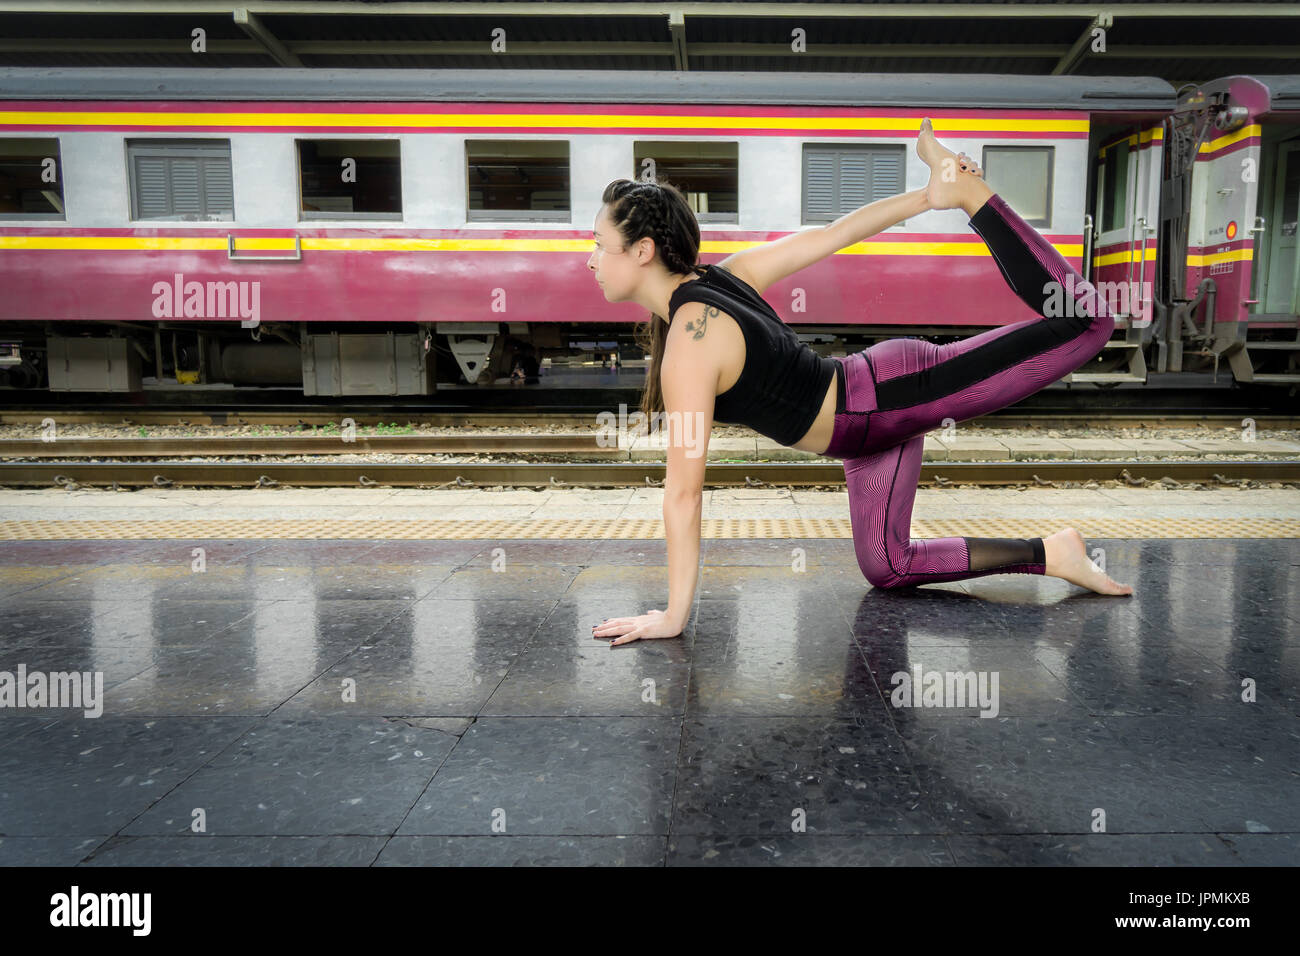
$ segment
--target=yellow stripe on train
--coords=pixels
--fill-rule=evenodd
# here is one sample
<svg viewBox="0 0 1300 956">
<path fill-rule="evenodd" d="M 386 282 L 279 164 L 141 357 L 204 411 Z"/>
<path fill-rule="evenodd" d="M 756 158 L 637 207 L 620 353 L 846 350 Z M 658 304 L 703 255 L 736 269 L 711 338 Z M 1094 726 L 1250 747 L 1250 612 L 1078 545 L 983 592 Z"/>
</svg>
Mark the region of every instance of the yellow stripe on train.
<svg viewBox="0 0 1300 956">
<path fill-rule="evenodd" d="M 487 113 L 447 113 L 231 112 L 28 111 L 0 111 L 0 125 L 79 126 L 167 126 L 200 127 L 248 126 L 261 127 L 402 127 L 426 129 L 448 127 L 595 127 L 621 127 L 771 129 L 877 129 L 916 132 L 921 117 L 891 116 L 804 116 L 653 113 L 649 114 Z M 936 133 L 953 132 L 1013 133 L 1018 132 L 1087 134 L 1089 119 L 1001 119 L 995 116 L 979 115 L 968 118 L 932 118 Z"/>
<path fill-rule="evenodd" d="M 303 251 L 431 252 L 556 252 L 591 253 L 591 239 L 429 238 L 305 237 L 299 240 Z M 109 251 L 225 251 L 229 247 L 226 238 L 218 236 L 201 237 L 65 236 L 0 236 L 0 249 L 14 250 Z M 889 241 L 856 243 L 839 251 L 838 255 L 913 256 L 986 256 L 990 254 L 983 242 L 914 242 Z M 236 236 L 238 251 L 294 251 L 293 237 L 258 237 Z M 766 244 L 762 241 L 736 241 L 714 240 L 701 243 L 701 253 L 731 253 Z M 1082 253 L 1082 243 L 1058 243 L 1053 246 L 1065 257 L 1079 257 Z"/>
<path fill-rule="evenodd" d="M 1186 265 L 1201 267 L 1232 261 L 1252 261 L 1254 251 L 1250 248 L 1239 248 L 1220 252 L 1199 254 L 1189 253 L 1186 257 Z M 1093 256 L 1093 266 L 1097 267 L 1141 261 L 1142 257 L 1137 250 L 1127 253 L 1123 252 L 1113 253 L 1102 256 Z M 1148 247 L 1145 258 L 1148 262 L 1156 259 L 1156 249 Z"/>
<path fill-rule="evenodd" d="M 1226 134 L 1215 139 L 1204 142 L 1200 145 L 1198 152 L 1203 154 L 1218 151 L 1247 138 L 1261 136 L 1262 132 L 1261 127 L 1256 124 L 1251 124 L 1233 132 Z"/>
</svg>

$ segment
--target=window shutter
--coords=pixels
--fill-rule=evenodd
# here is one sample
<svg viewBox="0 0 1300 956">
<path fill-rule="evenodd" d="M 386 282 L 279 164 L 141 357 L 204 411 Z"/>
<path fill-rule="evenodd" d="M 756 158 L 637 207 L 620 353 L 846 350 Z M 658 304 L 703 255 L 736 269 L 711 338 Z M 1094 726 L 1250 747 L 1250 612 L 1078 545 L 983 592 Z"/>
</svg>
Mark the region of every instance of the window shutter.
<svg viewBox="0 0 1300 956">
<path fill-rule="evenodd" d="M 809 222 L 834 220 L 872 202 L 899 194 L 903 191 L 905 151 L 894 146 L 838 146 L 805 149 L 804 220 Z"/>
<path fill-rule="evenodd" d="M 871 195 L 863 204 L 891 197 L 903 192 L 903 162 L 904 154 L 898 151 L 879 151 L 872 153 L 872 172 Z"/>
<path fill-rule="evenodd" d="M 201 218 L 203 213 L 199 179 L 198 160 L 187 157 L 168 157 L 167 161 L 171 184 L 172 206 L 170 212 L 174 215 L 189 218 Z"/>
<path fill-rule="evenodd" d="M 837 215 L 835 197 L 835 161 L 834 154 L 826 151 L 809 150 L 807 154 L 806 183 L 807 205 L 805 214 L 810 217 L 826 217 L 833 218 Z"/>
<path fill-rule="evenodd" d="M 844 151 L 839 154 L 839 182 L 838 207 L 835 213 L 837 217 L 845 214 L 866 204 L 871 201 L 868 195 L 868 166 L 871 158 L 864 152 L 852 152 Z"/>
<path fill-rule="evenodd" d="M 135 156 L 136 170 L 135 180 L 137 207 L 137 218 L 144 219 L 164 216 L 169 213 L 171 205 L 167 171 L 167 160 L 161 157 Z"/>
<path fill-rule="evenodd" d="M 210 158 L 201 161 L 203 166 L 204 212 L 209 216 L 222 216 L 233 219 L 233 188 L 230 161 Z"/>
<path fill-rule="evenodd" d="M 134 180 L 131 184 L 134 215 L 139 219 L 181 219 L 190 220 L 233 219 L 233 185 L 228 141 L 207 142 L 163 141 L 150 140 L 127 143 Z"/>
</svg>

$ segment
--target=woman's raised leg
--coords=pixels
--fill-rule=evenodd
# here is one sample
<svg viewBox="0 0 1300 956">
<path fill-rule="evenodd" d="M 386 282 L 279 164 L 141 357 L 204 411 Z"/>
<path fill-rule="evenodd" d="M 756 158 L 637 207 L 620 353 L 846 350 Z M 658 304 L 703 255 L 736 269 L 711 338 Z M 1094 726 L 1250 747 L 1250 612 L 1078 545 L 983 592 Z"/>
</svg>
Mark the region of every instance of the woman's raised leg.
<svg viewBox="0 0 1300 956">
<path fill-rule="evenodd" d="M 916 339 L 894 339 L 866 350 L 845 364 L 855 399 L 838 419 L 832 449 L 854 449 L 844 460 L 856 554 L 862 572 L 874 586 L 889 588 L 1015 572 L 1054 575 L 1101 593 L 1126 594 L 1133 590 L 1110 579 L 1088 560 L 1083 539 L 1072 527 L 1046 538 L 1006 539 L 961 537 L 910 539 L 911 514 L 921 465 L 924 435 L 948 418 L 958 422 L 990 413 L 1036 392 L 1096 356 L 1114 331 L 1114 321 L 1099 295 L 1048 242 L 978 178 L 964 175 L 949 183 L 936 175 L 928 188 L 935 208 L 958 204 L 971 215 L 970 224 L 984 240 L 1007 284 L 1038 317 L 939 347 Z M 935 173 L 952 154 L 935 143 L 926 121 L 918 148 Z"/>
<path fill-rule="evenodd" d="M 1028 224 L 976 174 L 955 171 L 965 161 L 937 142 L 926 120 L 917 143 L 918 154 L 932 169 L 926 192 L 932 208 L 960 208 L 968 212 L 970 226 L 982 238 L 1006 283 L 1036 317 L 986 331 L 951 344 L 937 345 L 914 338 L 893 339 L 874 346 L 865 352 L 876 395 L 864 452 L 886 448 L 941 426 L 946 418 L 958 423 L 990 413 L 1023 399 L 1077 369 L 1101 352 L 1114 330 L 1114 320 L 1100 295 L 1041 234 Z"/>
<path fill-rule="evenodd" d="M 866 352 L 876 391 L 876 410 L 871 417 L 869 441 L 873 447 L 886 447 L 941 426 L 946 418 L 957 423 L 991 413 L 1023 399 L 1072 372 L 1097 355 L 1114 332 L 1114 321 L 1103 299 L 1035 229 L 1031 228 L 998 194 L 992 194 L 970 219 L 970 224 L 983 239 L 1006 282 L 1037 317 L 987 331 L 953 343 L 937 345 L 918 339 L 892 339 L 870 348 Z"/>
</svg>

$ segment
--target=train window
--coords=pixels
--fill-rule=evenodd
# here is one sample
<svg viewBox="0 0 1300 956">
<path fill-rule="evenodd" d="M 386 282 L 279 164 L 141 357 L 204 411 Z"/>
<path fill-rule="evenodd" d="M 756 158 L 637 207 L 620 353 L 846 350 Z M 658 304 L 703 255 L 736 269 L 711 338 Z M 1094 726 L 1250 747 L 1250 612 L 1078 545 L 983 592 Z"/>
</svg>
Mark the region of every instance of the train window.
<svg viewBox="0 0 1300 956">
<path fill-rule="evenodd" d="M 401 219 L 401 179 L 400 142 L 395 139 L 373 140 L 297 140 L 300 193 L 300 219 L 340 218 Z"/>
<path fill-rule="evenodd" d="M 1040 228 L 1051 226 L 1054 155 L 1054 146 L 999 146 L 984 146 L 982 164 L 985 182 L 1030 225 Z"/>
<path fill-rule="evenodd" d="M 1106 147 L 1103 162 L 1103 201 L 1101 231 L 1106 232 L 1124 227 L 1127 223 L 1128 176 L 1130 161 L 1130 148 L 1127 140 L 1122 140 Z"/>
<path fill-rule="evenodd" d="M 467 182 L 467 220 L 553 220 L 568 222 L 571 218 L 569 147 L 568 141 L 538 140 L 466 140 Z"/>
<path fill-rule="evenodd" d="M 866 204 L 902 193 L 904 189 L 904 168 L 907 147 L 887 145 L 830 144 L 804 144 L 803 169 L 802 223 L 809 224 L 830 222 Z"/>
<path fill-rule="evenodd" d="M 1300 153 L 1293 144 L 1287 143 L 1282 148 L 1289 151 L 1285 154 L 1286 161 L 1285 179 L 1282 188 L 1281 214 L 1278 220 L 1280 237 L 1294 239 L 1297 235 L 1297 222 L 1300 211 Z"/>
<path fill-rule="evenodd" d="M 665 180 L 678 188 L 687 199 L 699 222 L 738 222 L 738 144 L 734 142 L 676 142 L 634 141 L 634 170 L 631 178 L 638 180 Z"/>
<path fill-rule="evenodd" d="M 64 212 L 59 141 L 54 138 L 0 138 L 0 218 L 64 219 Z"/>
<path fill-rule="evenodd" d="M 188 140 L 127 140 L 127 149 L 131 191 L 131 215 L 133 220 L 176 220 L 197 221 L 230 220 L 234 219 L 230 145 L 229 140 L 204 139 Z"/>
</svg>

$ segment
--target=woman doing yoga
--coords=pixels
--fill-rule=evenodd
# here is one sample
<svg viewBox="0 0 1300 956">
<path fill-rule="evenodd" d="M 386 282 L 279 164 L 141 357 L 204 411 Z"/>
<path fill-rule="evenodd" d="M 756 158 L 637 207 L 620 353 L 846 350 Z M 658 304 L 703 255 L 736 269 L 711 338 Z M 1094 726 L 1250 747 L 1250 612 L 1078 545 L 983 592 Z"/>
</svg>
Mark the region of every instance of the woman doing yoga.
<svg viewBox="0 0 1300 956">
<path fill-rule="evenodd" d="M 641 412 L 665 412 L 668 423 L 668 465 L 664 499 L 670 594 L 667 610 L 604 621 L 592 634 L 617 644 L 680 635 L 689 617 L 698 569 L 705 450 L 712 421 L 744 424 L 782 444 L 843 460 L 857 562 L 867 580 L 875 587 L 894 588 L 1005 573 L 1047 574 L 1109 596 L 1132 594 L 1132 588 L 1112 581 L 1088 559 L 1083 537 L 1071 527 L 1044 538 L 1010 539 L 963 537 L 911 539 L 910 526 L 925 433 L 941 426 L 945 417 L 961 423 L 1021 401 L 1097 356 L 1114 330 L 1114 320 L 1096 289 L 987 185 L 973 160 L 939 145 L 926 118 L 917 141 L 918 156 L 931 170 L 926 188 L 869 204 L 831 223 L 733 254 L 717 265 L 698 266 L 699 226 L 683 195 L 670 185 L 617 180 L 606 188 L 593 233 L 596 247 L 588 263 L 609 301 L 633 301 L 651 311 L 651 358 Z M 890 339 L 842 359 L 821 357 L 799 339 L 760 295 L 770 284 L 919 213 L 956 208 L 964 210 L 1010 288 L 1036 316 L 942 346 L 910 338 Z"/>
</svg>

